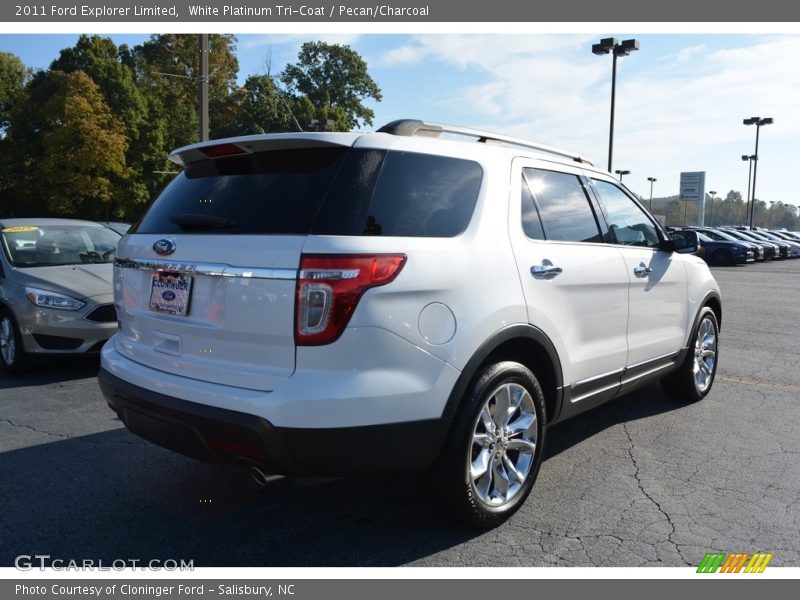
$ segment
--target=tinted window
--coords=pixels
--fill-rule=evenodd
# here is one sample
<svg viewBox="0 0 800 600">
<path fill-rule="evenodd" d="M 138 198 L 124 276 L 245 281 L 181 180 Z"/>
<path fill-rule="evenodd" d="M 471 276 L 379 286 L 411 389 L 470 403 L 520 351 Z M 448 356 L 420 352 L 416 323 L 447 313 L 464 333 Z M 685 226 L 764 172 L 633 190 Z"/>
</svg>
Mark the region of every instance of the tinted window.
<svg viewBox="0 0 800 600">
<path fill-rule="evenodd" d="M 531 193 L 523 176 L 521 187 L 521 200 L 522 204 L 521 209 L 522 226 L 526 236 L 532 239 L 542 240 L 545 239 L 540 217 Z"/>
<path fill-rule="evenodd" d="M 314 229 L 315 233 L 424 237 L 451 237 L 462 233 L 469 223 L 479 194 L 483 169 L 475 162 L 439 156 L 400 152 L 385 152 L 382 164 L 378 165 L 374 151 L 354 151 L 352 156 L 330 195 Z M 352 216 L 347 223 L 335 218 L 328 223 L 329 214 L 340 211 Z"/>
<path fill-rule="evenodd" d="M 597 242 L 602 241 L 594 214 L 579 178 L 571 174 L 535 169 L 524 169 L 524 174 L 530 191 L 535 201 L 544 231 L 545 239 L 560 241 Z"/>
<path fill-rule="evenodd" d="M 610 242 L 619 244 L 652 247 L 658 246 L 659 240 L 656 226 L 639 206 L 621 189 L 615 185 L 605 181 L 594 180 L 594 186 L 604 210 L 609 227 Z"/>
<path fill-rule="evenodd" d="M 264 152 L 246 156 L 193 163 L 167 187 L 136 228 L 139 233 L 302 234 L 410 236 L 451 237 L 463 232 L 470 220 L 480 189 L 483 169 L 476 163 L 447 157 L 376 150 L 362 150 L 336 147 Z"/>
<path fill-rule="evenodd" d="M 172 233 L 303 234 L 307 233 L 331 182 L 349 148 L 326 148 L 298 149 L 263 152 L 245 156 L 201 161 L 191 164 L 169 184 L 133 231 L 140 233 Z M 185 217 L 180 225 L 174 222 L 176 214 Z"/>
</svg>

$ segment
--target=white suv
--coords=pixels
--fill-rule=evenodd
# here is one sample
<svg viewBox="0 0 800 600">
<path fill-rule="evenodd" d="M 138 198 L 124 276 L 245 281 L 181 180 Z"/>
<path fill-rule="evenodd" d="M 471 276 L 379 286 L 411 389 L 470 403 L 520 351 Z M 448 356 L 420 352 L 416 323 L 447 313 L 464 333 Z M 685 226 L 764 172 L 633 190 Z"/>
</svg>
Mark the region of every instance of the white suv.
<svg viewBox="0 0 800 600">
<path fill-rule="evenodd" d="M 708 394 L 715 376 L 721 306 L 719 288 L 703 261 L 689 254 L 698 248 L 694 232 L 681 232 L 673 239 L 622 184 L 580 156 L 515 138 L 404 119 L 372 133 L 308 133 L 259 135 L 191 145 L 170 156 L 183 169 L 118 246 L 114 282 L 120 330 L 102 350 L 101 387 L 110 405 L 134 434 L 200 460 L 248 464 L 255 473 L 326 476 L 397 471 L 425 471 L 450 513 L 476 526 L 493 526 L 514 513 L 529 494 L 540 465 L 547 427 L 658 378 L 669 395 L 690 402 Z"/>
</svg>

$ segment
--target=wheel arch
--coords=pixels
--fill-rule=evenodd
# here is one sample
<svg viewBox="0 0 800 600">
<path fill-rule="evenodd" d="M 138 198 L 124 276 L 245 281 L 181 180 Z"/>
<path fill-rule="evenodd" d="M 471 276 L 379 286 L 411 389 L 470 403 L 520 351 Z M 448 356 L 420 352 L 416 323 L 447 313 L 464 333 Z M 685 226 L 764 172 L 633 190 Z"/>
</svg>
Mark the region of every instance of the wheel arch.
<svg viewBox="0 0 800 600">
<path fill-rule="evenodd" d="M 712 291 L 707 294 L 702 303 L 701 309 L 706 306 L 712 309 L 717 320 L 718 329 L 722 330 L 722 307 L 720 295 Z M 698 315 L 695 317 L 695 321 L 692 331 L 696 327 L 700 311 L 698 311 Z"/>
<path fill-rule="evenodd" d="M 544 393 L 548 424 L 557 419 L 560 412 L 563 389 L 563 378 L 560 360 L 552 342 L 544 332 L 531 325 L 520 324 L 507 327 L 497 332 L 480 346 L 467 363 L 451 392 L 443 411 L 443 417 L 452 417 L 457 414 L 462 404 L 462 397 L 487 365 L 506 360 L 515 361 L 525 366 L 535 375 L 541 386 Z"/>
</svg>

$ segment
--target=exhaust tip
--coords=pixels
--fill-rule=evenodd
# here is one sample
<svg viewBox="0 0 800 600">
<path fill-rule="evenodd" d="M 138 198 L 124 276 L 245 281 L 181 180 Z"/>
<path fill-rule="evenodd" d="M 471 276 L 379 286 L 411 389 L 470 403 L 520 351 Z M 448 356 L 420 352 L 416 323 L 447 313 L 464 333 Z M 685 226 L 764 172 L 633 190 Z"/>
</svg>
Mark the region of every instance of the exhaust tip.
<svg viewBox="0 0 800 600">
<path fill-rule="evenodd" d="M 249 466 L 249 472 L 252 479 L 255 483 L 261 487 L 266 487 L 270 481 L 271 477 L 258 467 L 253 465 Z"/>
</svg>

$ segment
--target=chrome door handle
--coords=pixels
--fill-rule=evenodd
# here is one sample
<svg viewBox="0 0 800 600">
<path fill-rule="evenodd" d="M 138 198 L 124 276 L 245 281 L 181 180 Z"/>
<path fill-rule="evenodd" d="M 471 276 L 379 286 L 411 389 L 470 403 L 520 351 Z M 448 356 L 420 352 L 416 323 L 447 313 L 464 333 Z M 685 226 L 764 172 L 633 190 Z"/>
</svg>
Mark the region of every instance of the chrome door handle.
<svg viewBox="0 0 800 600">
<path fill-rule="evenodd" d="M 550 265 L 533 265 L 531 268 L 531 272 L 534 277 L 541 278 L 554 277 L 562 273 L 563 271 L 561 267 Z"/>
<path fill-rule="evenodd" d="M 633 269 L 634 275 L 640 278 L 648 276 L 653 270 L 649 267 L 645 266 L 642 264 Z"/>
</svg>

